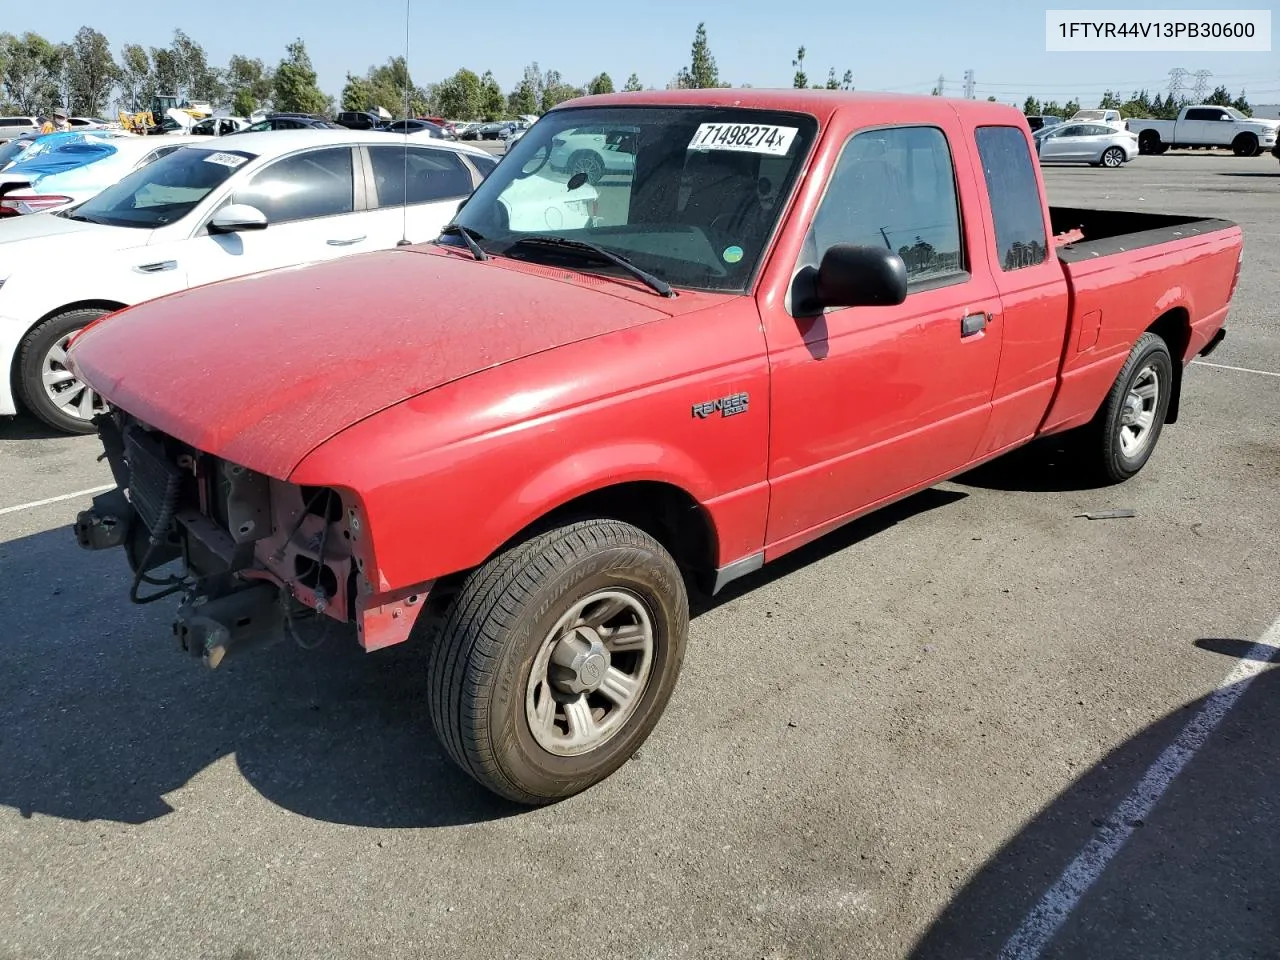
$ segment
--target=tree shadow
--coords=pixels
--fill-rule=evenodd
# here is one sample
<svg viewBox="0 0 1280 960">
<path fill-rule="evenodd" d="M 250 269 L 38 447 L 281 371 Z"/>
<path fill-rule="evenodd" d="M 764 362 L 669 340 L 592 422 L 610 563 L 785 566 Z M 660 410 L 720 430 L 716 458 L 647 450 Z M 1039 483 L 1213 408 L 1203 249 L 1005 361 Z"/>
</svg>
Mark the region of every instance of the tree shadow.
<svg viewBox="0 0 1280 960">
<path fill-rule="evenodd" d="M 1280 177 L 1280 167 L 1276 170 L 1271 172 L 1218 172 L 1217 176 L 1232 177 L 1263 178 L 1273 178 Z"/>
<path fill-rule="evenodd" d="M 1280 671 L 1271 668 L 1258 675 L 1144 819 L 1131 824 L 1132 832 L 1092 885 L 1088 886 L 1042 953 L 1017 952 L 1018 957 L 1179 960 L 1280 956 L 1280 915 L 1275 910 L 1274 878 L 1280 874 L 1280 835 L 1274 827 L 1280 807 L 1280 760 L 1272 732 L 1280 721 Z M 1075 781 L 978 870 L 909 953 L 911 960 L 972 960 L 995 957 L 1046 892 L 1093 839 L 1105 841 L 1123 826 L 1109 821 L 1117 807 L 1206 705 L 1207 697 L 1173 711 L 1122 744 Z M 1202 650 L 1235 656 L 1253 647 L 1245 640 L 1208 639 L 1195 642 Z M 1225 674 L 1231 661 L 1219 657 Z"/>
</svg>

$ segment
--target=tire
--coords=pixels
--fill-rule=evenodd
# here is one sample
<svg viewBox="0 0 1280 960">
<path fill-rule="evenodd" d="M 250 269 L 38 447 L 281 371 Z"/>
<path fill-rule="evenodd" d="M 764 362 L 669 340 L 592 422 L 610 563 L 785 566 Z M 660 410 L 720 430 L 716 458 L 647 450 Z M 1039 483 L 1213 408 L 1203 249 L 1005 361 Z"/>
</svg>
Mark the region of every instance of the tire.
<svg viewBox="0 0 1280 960">
<path fill-rule="evenodd" d="M 1257 136 L 1251 133 L 1242 133 L 1235 138 L 1232 144 L 1232 150 L 1234 155 L 1238 157 L 1249 157 L 1256 156 L 1260 149 L 1259 141 Z"/>
<path fill-rule="evenodd" d="M 495 556 L 467 577 L 428 653 L 428 701 L 433 724 L 446 751 L 461 768 L 489 790 L 518 803 L 537 806 L 568 798 L 606 779 L 632 756 L 655 726 L 674 689 L 682 663 L 688 627 L 688 601 L 682 576 L 674 560 L 656 540 L 633 526 L 610 520 L 588 520 L 551 530 Z M 582 645 L 594 638 L 576 671 L 549 658 L 561 657 L 569 640 Z M 633 681 L 627 708 L 603 692 L 621 673 Z M 566 617 L 578 624 L 600 618 L 600 628 L 571 629 Z M 605 618 L 606 603 L 622 607 L 622 614 Z M 610 634 L 625 627 L 627 640 L 609 641 Z M 584 709 L 593 715 L 590 722 L 571 723 Z M 592 681 L 603 681 L 595 691 L 581 692 Z M 648 650 L 641 650 L 648 622 Z M 586 603 L 580 618 L 573 613 Z M 599 660 L 599 650 L 612 650 Z"/>
<path fill-rule="evenodd" d="M 1101 162 L 1104 167 L 1115 169 L 1121 167 L 1126 161 L 1126 156 L 1123 149 L 1116 147 L 1112 147 L 1106 149 L 1101 156 Z"/>
<path fill-rule="evenodd" d="M 1160 153 L 1161 140 L 1158 134 L 1149 130 L 1142 133 L 1139 138 L 1139 153 L 1146 155 L 1150 155 Z"/>
<path fill-rule="evenodd" d="M 69 434 L 89 434 L 97 431 L 91 416 L 106 410 L 106 405 L 99 396 L 72 376 L 56 353 L 63 350 L 70 336 L 110 310 L 90 308 L 69 311 L 46 319 L 31 330 L 22 341 L 17 352 L 15 384 L 21 404 L 32 414 L 50 427 Z M 45 390 L 46 373 L 53 382 L 51 389 Z M 56 402 L 51 392 L 66 403 Z"/>
<path fill-rule="evenodd" d="M 592 150 L 580 150 L 570 156 L 567 166 L 567 171 L 571 174 L 582 172 L 586 174 L 588 183 L 594 186 L 603 178 L 605 171 L 603 160 Z"/>
<path fill-rule="evenodd" d="M 1104 483 L 1120 483 L 1137 474 L 1151 457 L 1162 429 L 1174 386 L 1173 360 L 1164 340 L 1155 333 L 1143 333 L 1134 346 L 1093 422 L 1084 428 L 1080 437 L 1085 470 Z M 1133 423 L 1135 400 L 1142 413 L 1150 413 L 1150 421 L 1139 437 L 1133 436 L 1137 425 Z M 1151 399 L 1143 395 L 1154 382 L 1155 394 Z"/>
</svg>

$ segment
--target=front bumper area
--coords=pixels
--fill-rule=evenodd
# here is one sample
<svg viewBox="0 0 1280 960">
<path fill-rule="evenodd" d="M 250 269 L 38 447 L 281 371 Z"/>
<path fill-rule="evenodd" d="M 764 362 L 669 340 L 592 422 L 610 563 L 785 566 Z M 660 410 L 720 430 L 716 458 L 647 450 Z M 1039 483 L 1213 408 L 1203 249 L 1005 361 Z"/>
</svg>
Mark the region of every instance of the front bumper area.
<svg viewBox="0 0 1280 960">
<path fill-rule="evenodd" d="M 334 633 L 351 635 L 368 651 L 407 640 L 432 584 L 420 584 L 393 594 L 375 592 L 364 573 L 371 560 L 357 505 L 334 488 L 294 486 L 205 453 L 151 429 L 118 410 L 97 418 L 97 429 L 118 487 L 95 498 L 90 509 L 80 513 L 73 528 L 77 543 L 88 550 L 123 548 L 133 574 L 130 601 L 144 604 L 179 593 L 183 599 L 172 629 L 180 647 L 215 669 L 230 651 L 289 638 L 310 649 Z"/>
</svg>

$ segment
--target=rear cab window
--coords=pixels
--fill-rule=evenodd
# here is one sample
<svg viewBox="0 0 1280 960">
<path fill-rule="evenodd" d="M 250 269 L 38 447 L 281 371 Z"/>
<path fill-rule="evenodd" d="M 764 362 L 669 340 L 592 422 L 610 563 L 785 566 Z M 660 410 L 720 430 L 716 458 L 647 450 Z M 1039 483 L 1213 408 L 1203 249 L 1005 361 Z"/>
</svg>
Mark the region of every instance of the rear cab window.
<svg viewBox="0 0 1280 960">
<path fill-rule="evenodd" d="M 1048 236 L 1034 162 L 1024 135 L 1020 129 L 1009 126 L 985 126 L 975 129 L 975 138 L 982 167 L 995 231 L 995 265 L 1007 272 L 1037 265 L 1045 261 L 1048 249 Z"/>
</svg>

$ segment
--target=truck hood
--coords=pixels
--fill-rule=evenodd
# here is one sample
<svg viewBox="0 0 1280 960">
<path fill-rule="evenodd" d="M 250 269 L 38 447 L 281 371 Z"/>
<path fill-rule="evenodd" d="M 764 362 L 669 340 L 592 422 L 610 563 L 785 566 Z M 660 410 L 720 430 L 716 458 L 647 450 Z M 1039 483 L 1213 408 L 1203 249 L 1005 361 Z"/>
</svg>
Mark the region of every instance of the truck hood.
<svg viewBox="0 0 1280 960">
<path fill-rule="evenodd" d="M 707 295 L 690 294 L 669 300 L 624 284 L 496 258 L 481 262 L 429 247 L 408 247 L 228 280 L 153 300 L 116 313 L 88 327 L 71 345 L 71 367 L 111 403 L 190 446 L 284 480 L 307 453 L 339 431 L 393 404 L 478 371 L 555 347 L 639 325 L 707 302 Z"/>
</svg>

